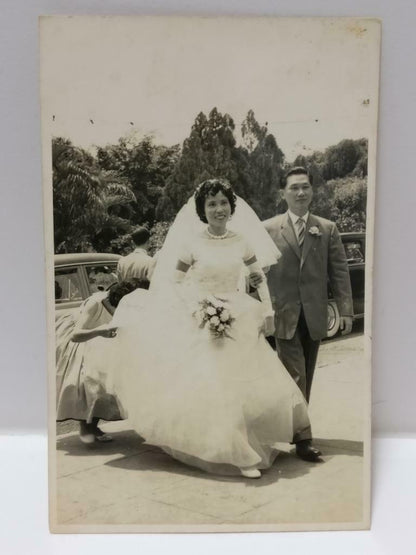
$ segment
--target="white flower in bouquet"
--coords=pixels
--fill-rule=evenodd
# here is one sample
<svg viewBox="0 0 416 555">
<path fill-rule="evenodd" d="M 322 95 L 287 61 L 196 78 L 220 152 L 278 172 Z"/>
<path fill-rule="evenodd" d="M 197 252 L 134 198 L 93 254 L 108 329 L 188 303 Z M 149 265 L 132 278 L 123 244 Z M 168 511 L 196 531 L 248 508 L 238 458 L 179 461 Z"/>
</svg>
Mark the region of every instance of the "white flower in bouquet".
<svg viewBox="0 0 416 555">
<path fill-rule="evenodd" d="M 221 312 L 220 317 L 221 322 L 227 322 L 229 320 L 230 316 L 230 312 L 226 309 L 225 309 Z"/>
<path fill-rule="evenodd" d="M 216 326 L 220 324 L 220 318 L 219 320 L 218 316 L 212 316 L 210 319 L 210 324 L 214 326 Z"/>
<path fill-rule="evenodd" d="M 234 320 L 231 313 L 229 304 L 222 299 L 218 298 L 213 295 L 210 295 L 199 303 L 200 309 L 194 313 L 199 325 L 199 329 L 203 329 L 207 323 L 213 338 L 218 338 L 226 337 L 232 339 L 234 338 L 228 333 Z"/>
<path fill-rule="evenodd" d="M 217 298 L 213 295 L 209 295 L 208 297 L 207 295 L 206 301 L 210 304 L 215 307 L 221 306 L 219 303 Z"/>
</svg>

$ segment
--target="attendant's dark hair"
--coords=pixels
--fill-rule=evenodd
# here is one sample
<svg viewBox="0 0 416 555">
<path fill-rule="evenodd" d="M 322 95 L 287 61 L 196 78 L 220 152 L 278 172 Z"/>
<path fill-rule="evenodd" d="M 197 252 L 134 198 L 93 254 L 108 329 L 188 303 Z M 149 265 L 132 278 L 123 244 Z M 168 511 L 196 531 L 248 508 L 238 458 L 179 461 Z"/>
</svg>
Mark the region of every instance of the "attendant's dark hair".
<svg viewBox="0 0 416 555">
<path fill-rule="evenodd" d="M 143 227 L 138 227 L 131 233 L 131 237 L 135 244 L 138 246 L 145 244 L 149 239 L 150 235 L 150 233 L 147 228 Z"/>
<path fill-rule="evenodd" d="M 229 201 L 232 215 L 235 211 L 236 203 L 237 198 L 228 180 L 224 178 L 214 178 L 202 182 L 197 188 L 194 195 L 196 208 L 196 211 L 199 217 L 204 223 L 208 223 L 205 213 L 205 201 L 210 196 L 214 196 L 221 191 Z"/>
<path fill-rule="evenodd" d="M 311 185 L 313 184 L 313 180 L 312 177 L 306 168 L 301 166 L 297 166 L 290 169 L 284 174 L 282 179 L 281 182 L 281 187 L 282 189 L 286 187 L 289 176 L 294 175 L 306 175 Z"/>
<path fill-rule="evenodd" d="M 113 284 L 108 290 L 108 300 L 113 307 L 117 307 L 121 299 L 126 295 L 132 292 L 137 288 L 148 289 L 149 287 L 149 281 L 145 279 L 132 278 L 132 279 Z"/>
</svg>

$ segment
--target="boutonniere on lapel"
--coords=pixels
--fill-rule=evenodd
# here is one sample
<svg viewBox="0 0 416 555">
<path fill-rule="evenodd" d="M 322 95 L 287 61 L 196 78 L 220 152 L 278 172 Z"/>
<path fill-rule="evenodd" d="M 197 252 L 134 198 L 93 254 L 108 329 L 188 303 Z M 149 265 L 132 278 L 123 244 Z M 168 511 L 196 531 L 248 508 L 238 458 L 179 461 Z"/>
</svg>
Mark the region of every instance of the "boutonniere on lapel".
<svg viewBox="0 0 416 555">
<path fill-rule="evenodd" d="M 322 234 L 320 230 L 317 226 L 313 226 L 308 230 L 309 234 L 316 237 L 320 237 Z"/>
</svg>

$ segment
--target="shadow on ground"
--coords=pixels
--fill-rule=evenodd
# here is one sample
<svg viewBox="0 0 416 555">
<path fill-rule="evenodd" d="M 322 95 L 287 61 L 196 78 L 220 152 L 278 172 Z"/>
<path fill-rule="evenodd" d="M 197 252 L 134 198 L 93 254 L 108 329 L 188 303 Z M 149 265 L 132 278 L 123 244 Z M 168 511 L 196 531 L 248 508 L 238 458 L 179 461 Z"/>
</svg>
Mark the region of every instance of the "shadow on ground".
<svg viewBox="0 0 416 555">
<path fill-rule="evenodd" d="M 319 448 L 322 452 L 324 456 L 345 455 L 356 456 L 363 456 L 363 442 L 340 439 L 329 439 L 315 438 L 313 441 L 314 446 Z"/>
<path fill-rule="evenodd" d="M 264 470 L 260 480 L 246 479 L 241 476 L 236 469 L 228 465 L 222 465 L 218 469 L 218 474 L 210 474 L 201 469 L 189 466 L 173 458 L 157 447 L 146 444 L 144 439 L 131 430 L 112 433 L 114 441 L 102 444 L 97 442 L 91 445 L 81 443 L 77 434 L 73 434 L 59 438 L 56 443 L 58 451 L 64 451 L 66 456 L 85 457 L 113 457 L 118 454 L 119 457 L 111 459 L 104 463 L 107 466 L 133 471 L 167 472 L 185 477 L 193 477 L 202 480 L 214 480 L 220 482 L 231 482 L 245 480 L 249 487 L 263 487 L 276 482 L 280 479 L 292 479 L 309 473 L 318 463 L 310 463 L 303 461 L 296 457 L 294 450 L 290 451 L 290 445 L 287 446 L 287 451 L 279 451 L 274 463 L 269 469 Z M 331 455 L 336 454 L 336 446 L 328 446 L 333 442 L 322 440 L 322 444 L 326 442 Z"/>
<path fill-rule="evenodd" d="M 58 437 L 56 444 L 57 451 L 65 451 L 68 456 L 93 456 L 97 455 L 101 456 L 119 454 L 126 457 L 136 453 L 151 449 L 152 447 L 144 443 L 144 439 L 131 430 L 116 432 L 111 434 L 113 441 L 108 443 L 101 443 L 97 441 L 92 444 L 83 444 L 80 440 L 78 434 L 73 434 L 66 436 Z"/>
</svg>

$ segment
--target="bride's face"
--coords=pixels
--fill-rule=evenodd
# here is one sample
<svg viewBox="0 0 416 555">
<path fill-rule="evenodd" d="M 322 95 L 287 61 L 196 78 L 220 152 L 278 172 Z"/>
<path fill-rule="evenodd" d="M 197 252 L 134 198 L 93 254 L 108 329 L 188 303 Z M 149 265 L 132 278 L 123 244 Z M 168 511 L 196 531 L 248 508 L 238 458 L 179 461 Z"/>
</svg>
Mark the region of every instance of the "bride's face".
<svg viewBox="0 0 416 555">
<path fill-rule="evenodd" d="M 205 214 L 209 225 L 214 227 L 220 227 L 225 226 L 231 215 L 231 207 L 228 199 L 220 190 L 216 195 L 208 196 L 205 201 Z"/>
</svg>

